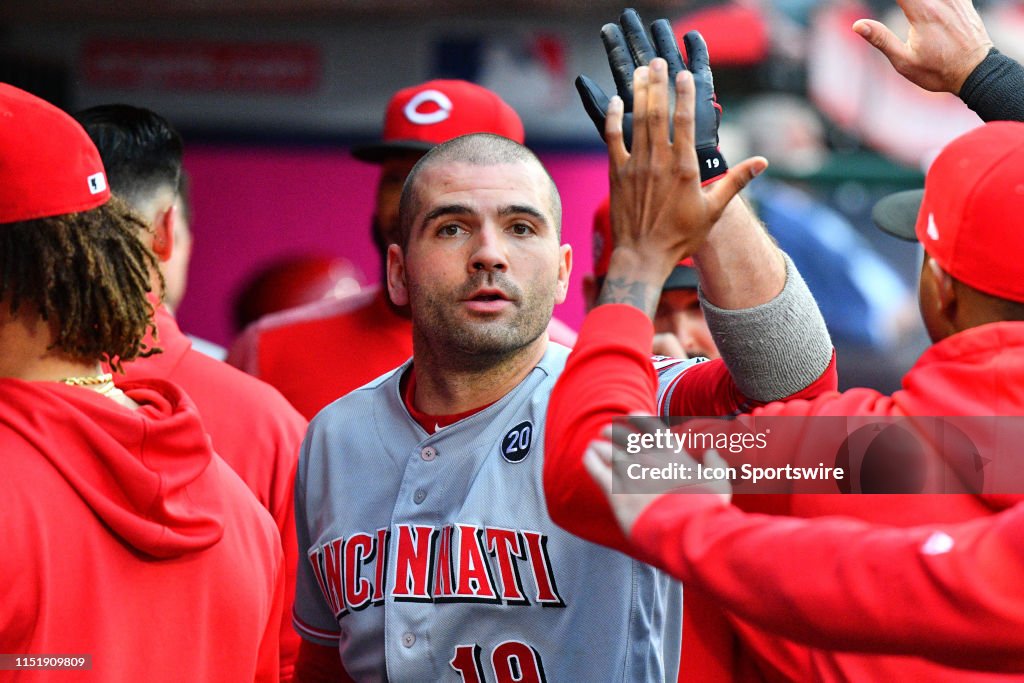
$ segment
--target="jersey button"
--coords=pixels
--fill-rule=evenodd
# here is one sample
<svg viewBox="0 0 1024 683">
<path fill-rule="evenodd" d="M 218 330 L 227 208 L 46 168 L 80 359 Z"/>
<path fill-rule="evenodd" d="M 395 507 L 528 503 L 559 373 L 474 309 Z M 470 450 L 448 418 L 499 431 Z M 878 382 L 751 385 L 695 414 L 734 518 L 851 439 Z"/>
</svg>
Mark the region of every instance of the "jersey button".
<svg viewBox="0 0 1024 683">
<path fill-rule="evenodd" d="M 415 491 L 413 498 L 414 501 L 417 505 L 423 503 L 427 496 L 427 492 L 421 489 Z"/>
<path fill-rule="evenodd" d="M 434 460 L 438 455 L 438 453 L 436 449 L 430 446 L 426 446 L 421 451 L 421 458 L 425 461 L 429 462 Z"/>
<path fill-rule="evenodd" d="M 402 637 L 402 642 L 403 646 L 407 648 L 411 648 L 415 644 L 416 638 L 414 634 L 410 633 L 405 633 Z"/>
</svg>

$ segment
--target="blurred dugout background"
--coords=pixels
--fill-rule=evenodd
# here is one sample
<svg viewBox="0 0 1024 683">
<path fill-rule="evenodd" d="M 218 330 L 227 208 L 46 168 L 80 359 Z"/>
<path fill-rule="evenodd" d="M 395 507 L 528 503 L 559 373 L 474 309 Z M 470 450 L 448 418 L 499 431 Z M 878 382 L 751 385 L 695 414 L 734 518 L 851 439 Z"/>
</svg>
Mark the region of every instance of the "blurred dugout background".
<svg viewBox="0 0 1024 683">
<path fill-rule="evenodd" d="M 374 283 L 380 268 L 369 234 L 377 168 L 351 159 L 347 146 L 377 137 L 386 101 L 400 87 L 437 77 L 465 78 L 495 90 L 522 115 L 530 144 L 547 164 L 564 197 L 564 237 L 575 249 L 575 276 L 570 299 L 555 311 L 560 319 L 577 327 L 584 313 L 578 280 L 589 270 L 592 212 L 607 192 L 604 150 L 579 104 L 571 81 L 583 71 L 613 90 L 599 37 L 600 25 L 616 19 L 622 4 L 608 0 L 522 0 L 494 4 L 459 0 L 136 0 L 84 3 L 75 0 L 5 0 L 0 6 L 0 79 L 30 90 L 70 111 L 100 103 L 123 102 L 155 109 L 182 130 L 187 146 L 185 165 L 191 180 L 193 251 L 189 288 L 177 314 L 184 330 L 222 344 L 231 342 L 233 301 L 249 277 L 270 263 L 295 256 L 346 257 Z M 903 18 L 893 2 L 732 1 L 636 3 L 646 21 L 667 15 L 681 33 L 698 27 L 708 40 L 725 125 L 722 144 L 727 160 L 758 152 L 773 161 L 768 181 L 755 183 L 749 198 L 810 281 L 839 347 L 841 383 L 892 390 L 926 343 L 916 311 L 917 248 L 876 234 L 869 221 L 871 204 L 882 194 L 920 185 L 928 162 L 943 144 L 981 121 L 953 96 L 924 93 L 906 83 L 848 27 L 859 16 L 878 16 L 897 29 Z M 1019 3 L 990 1 L 980 5 L 997 47 L 1020 60 L 1024 55 L 1024 10 Z"/>
</svg>

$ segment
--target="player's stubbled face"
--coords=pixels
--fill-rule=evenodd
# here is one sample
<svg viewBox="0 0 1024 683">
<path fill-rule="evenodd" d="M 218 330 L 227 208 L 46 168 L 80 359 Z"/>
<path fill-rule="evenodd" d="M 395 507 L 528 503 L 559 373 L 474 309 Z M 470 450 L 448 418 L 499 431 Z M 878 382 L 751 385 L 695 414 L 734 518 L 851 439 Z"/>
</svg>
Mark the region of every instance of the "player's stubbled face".
<svg viewBox="0 0 1024 683">
<path fill-rule="evenodd" d="M 662 292 L 654 320 L 655 331 L 673 334 L 689 357 L 701 356 L 712 359 L 721 357 L 720 356 L 699 303 L 696 289 L 681 289 Z"/>
<path fill-rule="evenodd" d="M 568 247 L 561 247 L 551 208 L 550 180 L 537 164 L 519 163 L 485 166 L 448 162 L 425 169 L 418 179 L 419 208 L 405 253 L 405 269 L 414 325 L 433 342 L 451 346 L 465 354 L 496 356 L 512 353 L 538 339 L 547 327 L 555 304 L 564 301 L 569 269 Z"/>
</svg>

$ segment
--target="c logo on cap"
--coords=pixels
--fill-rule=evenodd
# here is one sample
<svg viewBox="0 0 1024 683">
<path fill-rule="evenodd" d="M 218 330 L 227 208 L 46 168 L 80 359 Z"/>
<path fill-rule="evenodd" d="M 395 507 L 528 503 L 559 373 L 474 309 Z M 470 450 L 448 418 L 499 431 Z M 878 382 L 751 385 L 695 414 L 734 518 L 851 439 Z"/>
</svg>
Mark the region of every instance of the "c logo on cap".
<svg viewBox="0 0 1024 683">
<path fill-rule="evenodd" d="M 430 89 L 419 92 L 408 102 L 403 111 L 407 119 L 414 124 L 427 125 L 438 123 L 449 118 L 453 105 L 450 99 L 442 92 Z M 436 104 L 439 109 L 426 113 L 419 111 L 420 106 L 428 102 Z"/>
</svg>

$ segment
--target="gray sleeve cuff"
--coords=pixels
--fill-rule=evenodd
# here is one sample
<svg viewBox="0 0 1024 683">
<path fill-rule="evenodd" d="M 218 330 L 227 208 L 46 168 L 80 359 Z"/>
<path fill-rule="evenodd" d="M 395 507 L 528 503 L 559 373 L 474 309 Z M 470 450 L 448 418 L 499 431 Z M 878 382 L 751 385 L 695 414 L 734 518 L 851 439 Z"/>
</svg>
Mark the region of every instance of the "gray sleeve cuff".
<svg viewBox="0 0 1024 683">
<path fill-rule="evenodd" d="M 719 351 L 740 391 L 751 400 L 764 402 L 782 399 L 803 389 L 819 378 L 831 362 L 833 346 L 823 318 L 806 284 L 788 255 L 784 254 L 787 278 L 783 290 L 769 302 L 748 309 L 726 310 L 709 303 L 700 292 L 700 300 L 710 329 Z"/>
</svg>

